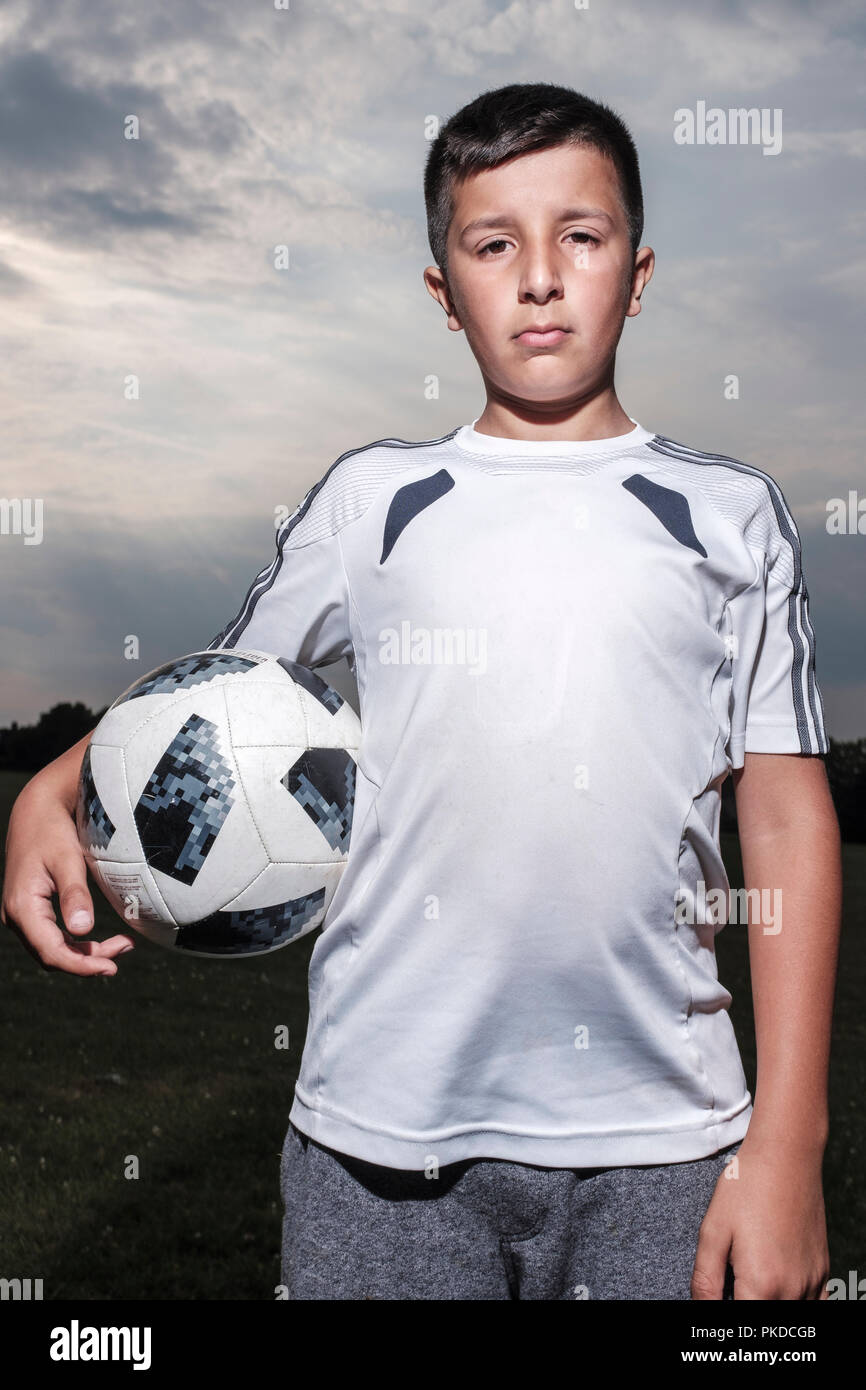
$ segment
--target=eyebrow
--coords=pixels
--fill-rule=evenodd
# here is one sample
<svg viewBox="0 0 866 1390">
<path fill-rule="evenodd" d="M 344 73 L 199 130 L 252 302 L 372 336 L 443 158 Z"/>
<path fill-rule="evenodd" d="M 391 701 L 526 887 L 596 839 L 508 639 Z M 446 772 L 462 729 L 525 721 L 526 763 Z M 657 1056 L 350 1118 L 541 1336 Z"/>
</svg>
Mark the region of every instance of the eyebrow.
<svg viewBox="0 0 866 1390">
<path fill-rule="evenodd" d="M 461 240 L 465 238 L 469 233 L 481 230 L 514 225 L 514 219 L 505 214 L 494 214 L 474 219 L 465 226 L 461 234 Z M 572 207 L 563 210 L 560 214 L 558 220 L 562 222 L 584 218 L 600 218 L 613 226 L 613 219 L 604 209 L 587 207 Z"/>
</svg>

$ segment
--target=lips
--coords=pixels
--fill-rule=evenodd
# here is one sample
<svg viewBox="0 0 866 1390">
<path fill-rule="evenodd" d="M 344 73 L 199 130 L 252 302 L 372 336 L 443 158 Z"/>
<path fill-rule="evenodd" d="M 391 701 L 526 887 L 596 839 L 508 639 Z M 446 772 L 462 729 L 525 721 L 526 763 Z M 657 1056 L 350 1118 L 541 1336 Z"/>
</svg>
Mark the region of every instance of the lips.
<svg viewBox="0 0 866 1390">
<path fill-rule="evenodd" d="M 570 330 L 564 329 L 557 325 L 543 325 L 530 327 L 517 335 L 517 341 L 529 346 L 545 347 L 554 345 L 562 341 L 567 335 Z"/>
</svg>

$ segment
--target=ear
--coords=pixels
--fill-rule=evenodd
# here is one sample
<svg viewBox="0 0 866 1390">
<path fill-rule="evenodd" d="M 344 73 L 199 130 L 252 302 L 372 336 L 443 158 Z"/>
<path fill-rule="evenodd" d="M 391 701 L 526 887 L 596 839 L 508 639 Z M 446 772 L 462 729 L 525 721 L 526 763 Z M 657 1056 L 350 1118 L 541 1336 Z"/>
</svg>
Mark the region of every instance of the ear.
<svg viewBox="0 0 866 1390">
<path fill-rule="evenodd" d="M 447 279 L 445 273 L 437 266 L 428 266 L 423 273 L 424 280 L 429 293 L 443 308 L 447 317 L 447 326 L 453 331 L 460 331 L 463 325 L 455 309 Z"/>
<path fill-rule="evenodd" d="M 636 252 L 631 276 L 629 301 L 625 312 L 626 316 L 636 316 L 641 310 L 641 296 L 653 273 L 655 257 L 652 248 L 645 245 Z"/>
</svg>

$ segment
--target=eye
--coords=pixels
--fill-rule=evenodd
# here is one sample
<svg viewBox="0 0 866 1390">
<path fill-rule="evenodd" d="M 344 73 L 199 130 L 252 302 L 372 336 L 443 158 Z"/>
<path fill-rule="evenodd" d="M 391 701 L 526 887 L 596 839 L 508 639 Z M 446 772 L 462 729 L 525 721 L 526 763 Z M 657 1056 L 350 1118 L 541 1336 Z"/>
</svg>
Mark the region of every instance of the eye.
<svg viewBox="0 0 866 1390">
<path fill-rule="evenodd" d="M 479 250 L 478 254 L 480 257 L 484 257 L 485 253 L 496 246 L 503 246 L 507 245 L 504 239 L 496 239 Z"/>
<path fill-rule="evenodd" d="M 585 244 L 589 243 L 595 246 L 600 246 L 600 240 L 588 233 L 583 231 L 576 231 L 568 234 L 567 239 L 575 237 L 580 239 L 580 244 Z M 481 258 L 486 258 L 488 252 L 492 252 L 497 247 L 507 247 L 508 243 L 504 239 L 500 238 L 492 241 L 480 249 L 477 254 Z"/>
</svg>

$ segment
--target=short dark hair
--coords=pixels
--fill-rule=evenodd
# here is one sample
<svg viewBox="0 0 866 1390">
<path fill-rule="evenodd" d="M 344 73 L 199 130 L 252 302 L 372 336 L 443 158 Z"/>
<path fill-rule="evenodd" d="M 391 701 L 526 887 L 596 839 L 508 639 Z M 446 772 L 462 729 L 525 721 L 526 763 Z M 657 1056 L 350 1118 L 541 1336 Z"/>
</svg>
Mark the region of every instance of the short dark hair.
<svg viewBox="0 0 866 1390">
<path fill-rule="evenodd" d="M 472 173 L 494 167 L 515 156 L 565 143 L 592 145 L 612 161 L 617 171 L 633 255 L 638 250 L 643 232 L 643 199 L 637 151 L 627 126 L 614 110 L 571 89 L 551 83 L 512 84 L 484 92 L 449 118 L 430 147 L 424 173 L 424 191 L 430 247 L 436 264 L 446 273 L 447 233 L 454 210 L 454 184 Z"/>
</svg>

